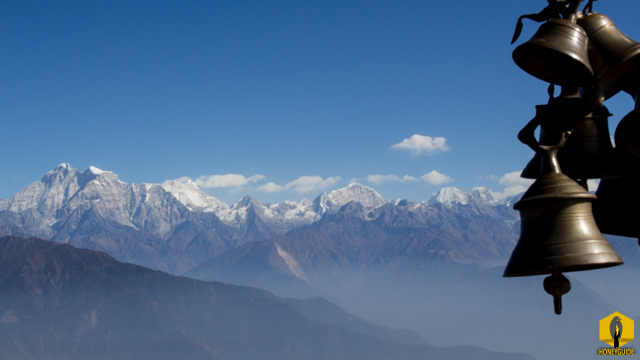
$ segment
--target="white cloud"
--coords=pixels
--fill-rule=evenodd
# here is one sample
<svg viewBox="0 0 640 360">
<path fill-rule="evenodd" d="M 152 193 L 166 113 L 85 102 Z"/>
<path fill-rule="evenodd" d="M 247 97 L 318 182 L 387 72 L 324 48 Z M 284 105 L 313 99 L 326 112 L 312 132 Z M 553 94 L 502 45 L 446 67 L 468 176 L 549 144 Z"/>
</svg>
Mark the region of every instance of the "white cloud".
<svg viewBox="0 0 640 360">
<path fill-rule="evenodd" d="M 336 184 L 340 179 L 340 177 L 329 177 L 325 179 L 319 176 L 302 176 L 282 186 L 272 182 L 262 185 L 256 188 L 257 190 L 270 193 L 289 190 L 299 193 L 304 193 L 323 190 Z"/>
<path fill-rule="evenodd" d="M 370 175 L 367 177 L 367 181 L 376 185 L 379 185 L 384 182 L 399 182 L 418 181 L 418 179 L 412 176 L 408 175 L 405 175 L 402 179 L 397 176 L 389 174 L 390 175 Z"/>
<path fill-rule="evenodd" d="M 298 193 L 304 193 L 314 191 L 323 190 L 336 184 L 340 179 L 340 177 L 330 177 L 323 179 L 319 176 L 301 176 L 301 177 L 285 185 L 284 188 L 288 190 L 290 189 Z"/>
<path fill-rule="evenodd" d="M 416 181 L 418 181 L 418 179 L 412 176 L 406 175 L 405 176 L 397 181 L 401 182 Z"/>
<path fill-rule="evenodd" d="M 260 186 L 256 188 L 257 190 L 269 193 L 279 192 L 285 189 L 282 186 L 278 185 L 273 182 L 268 183 Z"/>
<path fill-rule="evenodd" d="M 450 182 L 454 180 L 451 177 L 433 170 L 433 171 L 430 172 L 420 177 L 420 179 L 430 183 L 430 184 L 437 185 Z"/>
<path fill-rule="evenodd" d="M 490 192 L 495 199 L 501 199 L 510 196 L 516 195 L 526 191 L 529 187 L 519 185 L 517 186 L 506 187 L 503 192 L 495 192 L 490 190 Z"/>
<path fill-rule="evenodd" d="M 370 175 L 367 177 L 367 181 L 374 184 L 378 185 L 384 182 L 391 182 L 399 180 L 399 177 L 394 175 Z"/>
<path fill-rule="evenodd" d="M 433 138 L 429 136 L 426 136 L 415 134 L 410 139 L 405 139 L 399 143 L 391 146 L 392 149 L 409 150 L 414 158 L 415 157 L 426 154 L 430 155 L 439 150 L 441 151 L 445 151 L 449 150 L 445 143 L 446 141 L 444 137 L 437 137 Z"/>
<path fill-rule="evenodd" d="M 498 199 L 519 194 L 526 191 L 529 187 L 535 180 L 531 179 L 527 179 L 520 177 L 521 171 L 513 171 L 502 176 L 499 181 L 500 184 L 506 185 L 502 192 L 495 192 L 491 191 L 493 197 Z"/>
<path fill-rule="evenodd" d="M 520 177 L 522 171 L 514 171 L 504 175 L 500 178 L 499 183 L 509 186 L 529 186 L 535 181 L 532 179 L 528 179 Z"/>
<path fill-rule="evenodd" d="M 181 177 L 177 179 L 175 179 L 175 181 L 183 183 L 187 183 L 190 179 L 191 180 L 188 176 L 185 176 Z"/>
<path fill-rule="evenodd" d="M 194 181 L 199 187 L 204 188 L 214 188 L 235 187 L 239 187 L 247 185 L 249 183 L 254 183 L 258 181 L 266 179 L 267 178 L 263 175 L 258 174 L 247 178 L 242 175 L 236 174 L 226 174 L 224 175 L 216 175 L 202 176 L 198 178 Z"/>
</svg>

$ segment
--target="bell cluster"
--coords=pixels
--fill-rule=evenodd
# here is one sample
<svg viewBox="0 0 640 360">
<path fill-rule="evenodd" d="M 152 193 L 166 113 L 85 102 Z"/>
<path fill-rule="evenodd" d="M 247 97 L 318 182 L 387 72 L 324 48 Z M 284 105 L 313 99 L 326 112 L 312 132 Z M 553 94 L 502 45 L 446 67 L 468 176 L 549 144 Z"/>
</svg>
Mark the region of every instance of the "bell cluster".
<svg viewBox="0 0 640 360">
<path fill-rule="evenodd" d="M 554 297 L 555 313 L 560 314 L 562 310 L 561 296 L 570 290 L 569 280 L 561 273 L 602 268 L 623 264 L 622 260 L 602 234 L 640 238 L 640 228 L 634 224 L 633 215 L 620 205 L 621 198 L 636 204 L 640 199 L 629 199 L 638 192 L 630 187 L 640 181 L 640 44 L 622 33 L 608 16 L 593 11 L 593 0 L 580 12 L 578 7 L 582 1 L 549 0 L 549 5 L 541 13 L 524 15 L 518 21 L 513 41 L 517 40 L 522 28 L 522 18 L 543 22 L 531 39 L 519 45 L 513 52 L 513 61 L 527 73 L 550 84 L 548 104 L 536 105 L 536 115 L 518 134 L 519 139 L 536 152 L 520 176 L 536 180 L 513 208 L 520 212 L 521 220 L 520 237 L 502 276 L 511 277 L 550 274 L 544 281 L 544 289 Z M 604 103 L 619 93 L 626 93 L 635 99 L 635 108 L 621 120 L 615 132 L 615 148 L 612 144 L 608 124 L 609 112 Z M 595 195 L 588 192 L 588 179 L 601 179 Z M 561 86 L 560 95 L 554 96 L 555 86 Z M 539 136 L 535 138 L 535 130 L 540 127 Z"/>
</svg>

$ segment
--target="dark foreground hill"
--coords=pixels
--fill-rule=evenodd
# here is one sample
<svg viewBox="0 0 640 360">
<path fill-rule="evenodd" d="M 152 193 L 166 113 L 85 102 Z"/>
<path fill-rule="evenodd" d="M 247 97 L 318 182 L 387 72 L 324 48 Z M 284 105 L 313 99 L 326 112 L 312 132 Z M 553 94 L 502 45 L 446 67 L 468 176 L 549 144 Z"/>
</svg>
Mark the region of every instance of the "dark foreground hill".
<svg viewBox="0 0 640 360">
<path fill-rule="evenodd" d="M 532 359 L 527 355 L 498 353 L 471 346 L 440 348 L 424 345 L 410 345 L 381 340 L 364 334 L 371 329 L 358 319 L 351 332 L 334 324 L 344 321 L 344 316 L 330 317 L 321 323 L 308 320 L 331 310 L 325 302 L 311 301 L 305 304 L 287 302 L 266 291 L 214 282 L 206 282 L 174 276 L 135 265 L 118 262 L 107 254 L 34 238 L 2 237 L 0 244 L 0 359 L 188 359 L 192 360 L 203 359 L 332 359 Z M 403 335 L 389 335 L 388 329 L 377 328 L 390 339 Z M 324 309 L 314 307 L 318 302 Z M 363 327 L 368 330 L 354 333 Z"/>
</svg>

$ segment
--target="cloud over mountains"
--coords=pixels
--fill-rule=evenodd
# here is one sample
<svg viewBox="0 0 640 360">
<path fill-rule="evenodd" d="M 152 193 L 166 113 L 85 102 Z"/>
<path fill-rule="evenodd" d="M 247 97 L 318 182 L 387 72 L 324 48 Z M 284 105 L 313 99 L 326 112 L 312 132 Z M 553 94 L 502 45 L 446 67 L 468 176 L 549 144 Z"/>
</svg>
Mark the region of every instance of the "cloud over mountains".
<svg viewBox="0 0 640 360">
<path fill-rule="evenodd" d="M 423 155 L 431 155 L 438 151 L 445 151 L 449 150 L 444 137 L 437 137 L 433 138 L 429 136 L 425 136 L 417 134 L 413 134 L 410 139 L 405 139 L 400 143 L 392 145 L 390 149 L 406 150 L 410 151 L 412 157 L 417 157 Z"/>
</svg>

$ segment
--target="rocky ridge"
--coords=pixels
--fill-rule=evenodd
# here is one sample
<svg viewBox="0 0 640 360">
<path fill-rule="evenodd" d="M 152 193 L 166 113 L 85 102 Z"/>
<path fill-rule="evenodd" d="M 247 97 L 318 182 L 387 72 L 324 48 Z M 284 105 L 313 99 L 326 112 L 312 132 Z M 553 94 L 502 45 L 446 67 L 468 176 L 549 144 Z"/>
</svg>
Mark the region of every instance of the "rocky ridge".
<svg viewBox="0 0 640 360">
<path fill-rule="evenodd" d="M 249 242 L 262 241 L 319 223 L 323 218 L 340 212 L 351 211 L 350 215 L 368 222 L 383 223 L 422 228 L 429 227 L 440 228 L 442 224 L 426 221 L 431 216 L 442 211 L 461 216 L 468 209 L 483 216 L 501 215 L 510 226 L 514 226 L 517 219 L 504 203 L 494 200 L 485 188 L 475 188 L 466 193 L 454 188 L 444 188 L 427 202 L 415 203 L 404 200 L 387 201 L 372 188 L 355 183 L 327 194 L 323 193 L 312 201 L 304 200 L 300 202 L 286 201 L 280 204 L 264 204 L 247 195 L 230 207 L 200 190 L 194 182 L 182 179 L 156 184 L 128 184 L 120 181 L 116 174 L 93 167 L 81 172 L 65 163 L 48 172 L 44 177 L 10 199 L 0 200 L 0 235 L 37 236 L 55 241 L 107 252 L 119 259 L 174 273 L 181 273 L 209 259 Z"/>
</svg>

